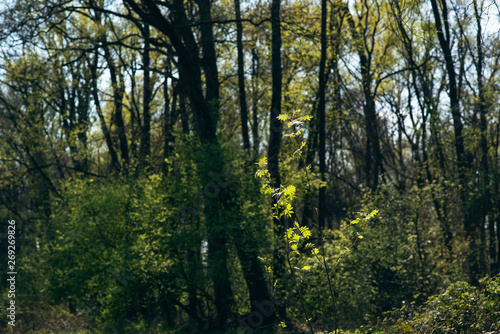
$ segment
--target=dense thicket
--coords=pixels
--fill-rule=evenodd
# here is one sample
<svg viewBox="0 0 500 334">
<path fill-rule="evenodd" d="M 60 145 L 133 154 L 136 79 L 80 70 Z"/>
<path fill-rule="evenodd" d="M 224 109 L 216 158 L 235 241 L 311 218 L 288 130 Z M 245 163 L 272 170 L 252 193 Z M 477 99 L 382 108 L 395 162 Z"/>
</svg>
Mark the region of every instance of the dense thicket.
<svg viewBox="0 0 500 334">
<path fill-rule="evenodd" d="M 0 267 L 7 268 L 7 221 L 16 220 L 17 330 L 25 332 L 47 329 L 55 331 L 159 332 L 174 328 L 188 332 L 277 329 L 278 324 L 287 328 L 335 330 L 365 323 L 396 307 L 413 302 L 422 303 L 429 296 L 452 283 L 464 280 L 477 287 L 483 277 L 500 274 L 500 61 L 499 8 L 494 0 L 436 0 L 406 2 L 398 0 L 328 1 L 92 0 L 11 0 L 0 7 Z M 283 236 L 296 223 L 311 230 L 313 247 L 302 240 L 291 248 Z M 380 213 L 365 224 L 346 224 L 360 213 L 376 210 Z M 1 327 L 12 331 L 6 320 L 7 293 L 2 292 Z M 7 291 L 6 270 L 2 270 L 2 289 Z M 254 176 L 269 175 L 268 182 Z"/>
</svg>

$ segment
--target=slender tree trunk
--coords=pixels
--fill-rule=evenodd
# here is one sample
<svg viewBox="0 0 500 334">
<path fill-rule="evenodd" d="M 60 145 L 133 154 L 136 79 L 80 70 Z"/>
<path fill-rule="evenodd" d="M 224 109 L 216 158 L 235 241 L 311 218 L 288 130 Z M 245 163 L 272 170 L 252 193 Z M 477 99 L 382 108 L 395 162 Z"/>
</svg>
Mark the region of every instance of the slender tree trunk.
<svg viewBox="0 0 500 334">
<path fill-rule="evenodd" d="M 463 126 L 460 114 L 456 75 L 450 47 L 450 36 L 446 0 L 441 1 L 441 7 L 437 4 L 436 0 L 431 0 L 432 9 L 434 14 L 436 30 L 441 48 L 444 56 L 448 78 L 450 104 L 454 127 L 455 135 L 455 146 L 457 157 L 457 162 L 460 175 L 464 176 L 466 164 L 465 157 L 465 153 L 462 130 L 463 132 Z M 442 8 L 444 27 L 441 19 L 440 8 Z M 464 177 L 461 177 L 459 181 L 464 182 Z"/>
<path fill-rule="evenodd" d="M 379 175 L 383 172 L 382 159 L 379 136 L 379 130 L 376 113 L 375 98 L 372 85 L 373 85 L 371 57 L 368 57 L 366 53 L 366 35 L 360 35 L 349 9 L 348 5 L 344 3 L 343 10 L 346 16 L 354 41 L 360 62 L 360 69 L 364 101 L 363 110 L 365 118 L 366 139 L 365 158 L 365 164 L 366 184 L 370 189 L 375 190 L 378 186 Z"/>
<path fill-rule="evenodd" d="M 481 157 L 480 164 L 481 168 L 480 172 L 478 201 L 480 202 L 480 218 L 482 223 L 479 228 L 484 229 L 487 217 L 491 209 L 490 176 L 488 157 L 487 128 L 488 130 L 487 113 L 488 104 L 484 84 L 484 72 L 483 68 L 485 61 L 485 56 L 483 50 L 481 15 L 478 7 L 477 0 L 473 0 L 476 23 L 477 27 L 476 43 L 477 53 L 476 66 L 477 76 L 480 122 L 480 145 Z M 489 230 L 489 258 L 488 264 L 494 262 L 497 256 L 496 243 L 493 222 L 491 218 L 488 222 Z M 485 243 L 482 247 L 486 248 Z"/>
<path fill-rule="evenodd" d="M 182 88 L 179 88 L 179 110 L 181 119 L 182 133 L 185 134 L 189 134 L 190 130 L 189 123 L 189 115 L 186 107 L 185 98 L 182 91 Z"/>
<path fill-rule="evenodd" d="M 72 88 L 68 88 L 67 91 L 61 87 L 60 93 L 61 105 L 61 112 L 64 116 L 64 119 L 62 123 L 63 129 L 65 130 L 65 134 L 67 138 L 68 146 L 70 150 L 70 155 L 75 168 L 78 168 L 77 154 L 77 150 L 76 143 L 72 138 L 74 132 L 76 127 L 76 115 L 75 111 L 76 107 L 76 90 L 74 86 Z M 68 101 L 66 101 L 66 92 L 68 95 Z"/>
<path fill-rule="evenodd" d="M 272 76 L 272 96 L 270 116 L 270 126 L 268 152 L 268 168 L 270 173 L 272 185 L 274 189 L 281 187 L 281 178 L 279 164 L 279 157 L 281 148 L 282 132 L 282 125 L 278 118 L 281 112 L 282 86 L 281 47 L 280 12 L 280 0 L 272 0 L 271 7 L 272 44 L 271 48 Z M 282 252 L 282 240 L 286 229 L 285 222 L 274 218 L 275 230 L 274 270 L 274 279 L 279 280 L 277 289 L 279 298 L 284 297 L 285 293 L 284 288 L 284 280 L 286 273 L 284 260 L 285 256 Z M 278 315 L 282 321 L 286 319 L 286 305 L 283 300 L 278 306 Z M 277 203 L 277 199 L 273 196 L 273 206 Z"/>
<path fill-rule="evenodd" d="M 484 274 L 484 266 L 483 253 L 481 250 L 481 242 L 483 229 L 480 225 L 481 217 L 481 203 L 474 199 L 470 198 L 467 176 L 470 169 L 469 164 L 466 158 L 463 134 L 463 126 L 460 113 L 459 93 L 458 89 L 453 57 L 451 53 L 451 40 L 446 0 L 443 0 L 438 4 L 436 0 L 431 0 L 435 23 L 436 31 L 441 49 L 444 57 L 448 79 L 448 92 L 455 136 L 455 147 L 457 159 L 457 165 L 460 188 L 461 204 L 463 215 L 463 219 L 464 229 L 469 240 L 469 255 L 468 259 L 469 267 L 469 277 L 472 284 L 477 285 L 480 277 Z"/>
<path fill-rule="evenodd" d="M 259 152 L 259 145 L 260 145 L 258 128 L 259 124 L 258 113 L 258 91 L 259 69 L 259 59 L 255 47 L 252 50 L 252 81 L 253 85 L 252 90 L 253 90 L 252 95 L 253 93 L 252 100 L 252 130 L 253 144 L 254 156 L 257 157 Z"/>
<path fill-rule="evenodd" d="M 120 151 L 124 166 L 128 166 L 130 161 L 129 156 L 128 144 L 126 135 L 124 119 L 123 118 L 123 99 L 125 88 L 122 75 L 116 67 L 111 55 L 111 53 L 108 45 L 105 43 L 103 47 L 105 52 L 105 58 L 109 69 L 113 92 L 113 98 L 115 106 L 114 117 L 114 121 L 116 125 L 119 142 Z"/>
<path fill-rule="evenodd" d="M 241 21 L 240 4 L 240 0 L 235 0 L 235 11 L 237 34 L 237 48 L 238 70 L 239 101 L 240 105 L 240 116 L 242 125 L 242 129 L 243 147 L 248 151 L 250 150 L 250 146 L 248 126 L 248 112 L 246 98 L 245 86 L 244 69 L 243 38 L 243 29 Z"/>
<path fill-rule="evenodd" d="M 332 80 L 334 100 L 332 104 L 331 111 L 333 115 L 333 125 L 334 133 L 332 134 L 334 142 L 330 149 L 329 155 L 333 157 L 336 154 L 343 151 L 342 127 L 343 121 L 342 101 L 341 92 L 341 76 L 338 65 L 340 50 L 341 36 L 340 34 L 342 23 L 339 19 L 339 26 L 337 26 L 336 34 L 334 38 L 337 40 L 333 46 L 334 54 L 330 66 L 332 73 Z M 326 217 L 330 216 L 332 220 L 331 225 L 326 225 L 327 228 L 336 229 L 340 228 L 340 221 L 338 213 L 332 213 L 336 215 L 335 219 L 333 219 L 332 215 L 325 212 Z M 326 166 L 326 173 L 334 173 L 341 167 L 335 166 Z M 342 157 L 341 160 L 346 161 Z"/>
<path fill-rule="evenodd" d="M 146 23 L 143 30 L 144 38 L 143 63 L 143 112 L 142 133 L 139 154 L 139 168 L 142 169 L 148 166 L 147 160 L 151 153 L 151 135 L 150 131 L 151 127 L 151 116 L 150 105 L 152 97 L 152 89 L 150 79 L 150 26 Z"/>
<path fill-rule="evenodd" d="M 168 165 L 165 160 L 170 156 L 171 152 L 171 146 L 174 142 L 174 138 L 172 133 L 172 129 L 174 125 L 176 116 L 177 100 L 178 93 L 175 88 L 173 89 L 172 104 L 170 105 L 169 89 L 168 82 L 168 78 L 169 77 L 165 76 L 163 87 L 164 106 L 163 127 L 164 142 L 163 157 L 162 167 L 164 175 L 168 174 Z"/>
<path fill-rule="evenodd" d="M 252 135 L 254 156 L 257 157 L 259 154 L 259 147 L 260 143 L 259 138 L 259 110 L 258 106 L 259 94 L 259 58 L 256 51 L 254 47 L 252 50 L 252 113 Z"/>
<path fill-rule="evenodd" d="M 326 121 L 325 114 L 325 107 L 326 103 L 325 98 L 327 77 L 325 71 L 326 67 L 327 47 L 327 38 L 326 34 L 327 26 L 327 4 L 326 0 L 321 0 L 321 52 L 319 68 L 319 97 L 318 108 L 319 130 L 318 128 L 319 136 L 319 168 L 321 181 L 325 182 L 326 165 L 325 158 L 326 145 L 325 138 L 325 125 Z M 326 227 L 325 215 L 326 191 L 326 185 L 319 188 L 318 222 L 319 228 L 322 229 Z"/>
<path fill-rule="evenodd" d="M 87 86 L 78 90 L 78 96 L 79 102 L 77 110 L 78 118 L 78 124 L 79 128 L 83 130 L 78 132 L 77 136 L 79 145 L 79 151 L 87 152 L 88 142 L 88 131 L 90 124 L 89 116 L 91 93 L 91 89 Z M 89 161 L 88 155 L 85 153 L 83 158 L 78 159 L 77 168 L 82 171 L 88 171 Z M 88 71 L 85 71 L 83 75 L 83 80 L 88 83 L 91 79 Z"/>
<path fill-rule="evenodd" d="M 276 315 L 274 306 L 271 301 L 271 297 L 265 280 L 262 266 L 258 259 L 258 253 L 256 248 L 245 246 L 254 244 L 248 231 L 244 231 L 238 228 L 237 235 L 242 236 L 247 240 L 238 240 L 235 244 L 249 292 L 252 312 L 262 315 L 262 320 L 248 325 L 256 329 L 260 328 L 267 329 L 272 326 L 276 319 Z M 235 11 L 237 34 L 238 83 L 239 93 L 240 115 L 242 128 L 243 147 L 248 153 L 250 150 L 250 145 L 248 123 L 248 111 L 246 97 L 244 70 L 243 37 L 243 29 L 241 21 L 240 0 L 235 0 Z M 258 132 L 257 107 L 255 103 L 254 114 L 254 125 L 253 129 L 254 149 L 258 149 Z M 248 318 L 248 323 L 252 320 Z"/>
<path fill-rule="evenodd" d="M 198 0 L 200 20 L 201 25 L 200 26 L 201 37 L 200 41 L 203 57 L 201 60 L 202 67 L 205 74 L 206 86 L 206 99 L 210 108 L 211 113 L 215 129 L 217 126 L 219 115 L 219 83 L 216 53 L 215 48 L 215 44 L 213 38 L 213 26 L 211 14 L 211 8 L 212 0 Z"/>
<path fill-rule="evenodd" d="M 114 148 L 112 138 L 102 111 L 97 85 L 97 77 L 98 57 L 98 53 L 96 50 L 94 61 L 91 65 L 91 73 L 92 81 L 91 79 L 92 88 L 92 92 L 94 103 L 96 107 L 96 111 L 100 120 L 101 130 L 104 136 L 105 141 L 109 152 L 111 161 L 110 166 L 111 170 L 118 172 L 120 171 L 120 166 L 117 154 Z"/>
<path fill-rule="evenodd" d="M 368 179 L 367 180 L 368 184 L 373 191 L 378 187 L 378 179 L 381 172 L 382 159 L 380 147 L 379 135 L 375 104 L 374 96 L 371 87 L 371 82 L 372 80 L 369 66 L 364 55 L 361 55 L 361 69 L 365 102 L 363 108 L 365 116 L 366 137 L 366 171 Z"/>
</svg>

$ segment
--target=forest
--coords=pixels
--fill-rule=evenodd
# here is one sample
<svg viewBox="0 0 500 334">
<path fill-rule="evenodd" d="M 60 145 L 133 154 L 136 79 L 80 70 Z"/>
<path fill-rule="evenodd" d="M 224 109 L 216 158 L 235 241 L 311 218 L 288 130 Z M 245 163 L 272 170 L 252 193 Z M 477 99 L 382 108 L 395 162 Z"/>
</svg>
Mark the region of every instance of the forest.
<svg viewBox="0 0 500 334">
<path fill-rule="evenodd" d="M 494 0 L 1 0 L 0 4 L 0 333 L 235 333 L 500 333 L 500 5 Z"/>
</svg>

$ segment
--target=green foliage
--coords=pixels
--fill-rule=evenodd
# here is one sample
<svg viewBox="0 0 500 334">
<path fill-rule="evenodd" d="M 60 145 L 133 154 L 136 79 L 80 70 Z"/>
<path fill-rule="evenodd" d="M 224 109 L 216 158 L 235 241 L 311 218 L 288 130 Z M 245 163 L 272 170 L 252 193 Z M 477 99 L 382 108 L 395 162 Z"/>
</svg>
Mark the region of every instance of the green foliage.
<svg viewBox="0 0 500 334">
<path fill-rule="evenodd" d="M 337 300 L 339 296 L 339 289 L 347 290 L 353 287 L 359 287 L 359 280 L 354 278 L 342 280 L 343 284 L 337 284 L 339 266 L 351 252 L 359 241 L 363 239 L 363 235 L 358 232 L 360 223 L 373 219 L 378 214 L 379 210 L 373 210 L 368 214 L 358 213 L 357 217 L 349 223 L 344 223 L 341 230 L 334 231 L 328 230 L 321 230 L 322 237 L 314 236 L 320 245 L 308 242 L 314 235 L 308 226 L 301 226 L 296 220 L 285 232 L 283 238 L 286 261 L 289 278 L 292 282 L 289 299 L 298 300 L 290 307 L 295 317 L 307 323 L 310 330 L 313 331 L 312 319 L 318 325 L 337 329 L 337 307 L 342 307 L 341 316 L 344 321 L 354 320 L 347 315 L 354 314 L 358 316 L 369 308 L 365 305 L 361 306 L 362 311 L 353 313 L 347 306 L 353 299 L 351 295 L 352 291 L 341 296 L 346 299 Z M 265 178 L 267 182 L 263 184 L 261 190 L 263 194 L 272 195 L 276 199 L 271 216 L 282 224 L 288 224 L 294 215 L 293 203 L 297 190 L 294 185 L 272 189 L 270 175 L 266 168 L 267 162 L 266 158 L 261 158 L 258 163 L 260 169 L 256 173 L 256 177 Z M 289 128 L 297 125 L 301 126 L 312 117 L 303 117 L 295 118 L 289 115 L 281 115 L 277 117 L 283 122 L 287 122 Z M 305 180 L 310 187 L 313 183 L 319 187 L 324 185 L 313 181 L 317 178 L 310 173 L 310 168 L 305 168 Z M 300 139 L 301 129 L 289 135 L 289 137 Z M 296 153 L 301 151 L 304 146 L 303 141 L 300 148 L 293 153 L 293 158 L 302 158 Z M 330 314 L 332 319 L 327 319 L 324 314 Z M 364 290 L 363 296 L 371 295 Z M 355 307 L 359 307 L 363 303 L 358 303 Z M 318 300 L 323 300 L 319 304 Z"/>
<path fill-rule="evenodd" d="M 16 320 L 15 327 L 4 324 L 2 333 L 10 334 L 12 333 L 47 334 L 53 333 L 84 334 L 99 333 L 92 325 L 89 318 L 84 316 L 78 316 L 70 312 L 67 308 L 62 305 L 53 306 L 42 302 L 28 302 L 17 305 Z M 3 313 L 1 317 L 6 318 Z"/>
<path fill-rule="evenodd" d="M 364 243 L 359 232 L 361 226 L 365 225 L 368 229 L 370 224 L 365 224 L 377 213 L 375 211 L 369 214 L 359 214 L 359 217 L 350 222 L 346 221 L 339 230 L 323 230 L 323 239 L 320 245 L 298 241 L 298 253 L 292 249 L 295 267 L 303 269 L 297 273 L 304 284 L 305 293 L 304 298 L 305 308 L 309 311 L 309 315 L 317 326 L 321 328 L 333 328 L 334 324 L 333 313 L 336 305 L 338 321 L 343 328 L 357 326 L 364 321 L 365 314 L 375 312 L 372 300 L 376 298 L 376 291 L 371 284 L 369 277 L 360 272 L 352 264 L 360 245 Z M 297 317 L 302 319 L 302 310 L 297 307 L 292 307 L 293 314 Z M 332 292 L 328 283 L 330 278 L 332 285 Z M 334 291 L 334 297 L 330 294 Z"/>
<path fill-rule="evenodd" d="M 48 259 L 37 268 L 46 281 L 42 286 L 50 303 L 65 305 L 71 312 L 85 315 L 102 332 L 142 333 L 157 332 L 176 326 L 183 316 L 193 317 L 186 326 L 189 330 L 206 328 L 214 314 L 211 283 L 206 274 L 207 263 L 206 225 L 203 210 L 208 198 L 200 184 L 195 160 L 197 153 L 186 146 L 180 146 L 177 153 L 167 159 L 168 178 L 155 174 L 138 179 L 121 176 L 104 180 L 88 179 L 76 177 L 66 182 L 61 189 L 62 200 L 58 201 L 52 217 L 55 230 L 54 241 L 42 244 L 42 258 Z M 254 196 L 260 196 L 257 184 L 251 174 L 243 176 L 246 166 L 235 161 L 230 171 L 213 174 L 214 180 L 221 187 L 227 186 L 229 178 L 238 189 L 247 189 L 246 193 L 233 200 L 235 210 L 240 208 L 242 214 L 237 216 L 228 209 L 224 218 L 233 223 L 235 217 L 241 217 L 239 225 L 231 224 L 228 233 L 232 241 L 260 249 L 261 254 L 266 254 L 270 248 L 267 241 L 265 212 Z M 248 312 L 246 283 L 235 251 L 231 247 L 229 264 L 233 286 L 238 299 L 244 301 L 236 308 L 239 313 Z M 252 239 L 252 245 L 240 234 L 243 228 Z M 293 197 L 293 188 L 287 188 L 283 197 Z M 247 191 L 253 187 L 255 191 Z"/>
<path fill-rule="evenodd" d="M 375 208 L 382 208 L 382 213 L 373 219 L 373 223 L 362 226 L 353 226 L 356 232 L 361 234 L 366 242 L 358 244 L 353 255 L 347 259 L 344 268 L 346 276 L 361 277 L 370 288 L 366 287 L 371 293 L 353 297 L 359 305 L 370 305 L 371 312 L 380 315 L 384 312 L 412 301 L 421 303 L 441 286 L 447 286 L 451 282 L 465 278 L 463 271 L 459 265 L 461 257 L 465 256 L 464 251 L 456 242 L 446 246 L 442 231 L 447 227 L 456 232 L 455 241 L 460 239 L 460 229 L 453 216 L 438 218 L 434 201 L 440 201 L 446 194 L 444 185 L 433 184 L 422 188 L 414 187 L 402 193 L 392 185 L 382 186 L 377 193 L 366 193 L 364 203 L 360 210 L 365 212 Z"/>
<path fill-rule="evenodd" d="M 54 217 L 57 222 L 56 239 L 44 247 L 49 259 L 46 267 L 51 299 L 57 303 L 64 302 L 70 309 L 78 310 L 92 317 L 106 329 L 108 325 L 126 331 L 133 321 L 143 319 L 150 324 L 158 320 L 148 316 L 158 314 L 157 308 L 164 308 L 171 295 L 178 293 L 174 288 L 178 283 L 179 274 L 176 270 L 176 262 L 169 257 L 174 248 L 175 237 L 172 233 L 172 212 L 169 208 L 163 187 L 164 183 L 158 175 L 138 182 L 127 180 L 101 182 L 77 179 L 67 183 L 65 187 L 65 201 L 61 203 Z"/>
<path fill-rule="evenodd" d="M 478 288 L 463 282 L 458 282 L 451 285 L 443 292 L 429 298 L 424 305 L 417 307 L 413 305 L 404 306 L 398 310 L 388 313 L 385 321 L 387 333 L 497 333 L 500 329 L 500 277 L 482 279 Z"/>
</svg>

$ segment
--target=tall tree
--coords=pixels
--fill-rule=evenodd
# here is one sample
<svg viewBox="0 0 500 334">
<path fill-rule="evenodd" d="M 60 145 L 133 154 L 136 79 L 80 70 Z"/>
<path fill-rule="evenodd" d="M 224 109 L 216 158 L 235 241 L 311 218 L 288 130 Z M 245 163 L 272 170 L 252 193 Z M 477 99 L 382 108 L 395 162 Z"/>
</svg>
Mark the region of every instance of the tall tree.
<svg viewBox="0 0 500 334">
<path fill-rule="evenodd" d="M 215 62 L 215 54 L 212 48 L 210 38 L 211 23 L 207 23 L 209 15 L 206 1 L 201 1 L 199 6 L 205 6 L 202 10 L 205 20 L 202 46 L 206 57 L 204 65 L 207 77 L 207 99 L 203 96 L 201 73 L 201 61 L 199 57 L 198 48 L 193 32 L 190 28 L 183 28 L 180 32 L 176 29 L 171 21 L 164 17 L 159 7 L 154 1 L 144 0 L 142 6 L 131 0 L 124 0 L 125 4 L 138 14 L 144 22 L 153 26 L 168 37 L 178 56 L 177 66 L 179 70 L 183 88 L 187 93 L 194 115 L 198 135 L 205 147 L 205 157 L 200 161 L 201 181 L 206 185 L 212 182 L 208 172 L 219 172 L 223 170 L 223 162 L 219 145 L 216 138 L 216 117 L 218 101 L 214 101 L 218 96 L 218 83 L 213 83 L 214 78 L 218 80 L 216 70 L 210 66 Z M 214 324 L 215 328 L 224 329 L 234 302 L 227 265 L 228 254 L 226 222 L 220 220 L 219 210 L 229 207 L 229 194 L 226 194 L 227 189 L 223 189 L 209 201 L 206 207 L 207 225 L 208 257 L 210 273 L 214 286 L 215 304 L 217 311 L 217 318 Z M 183 1 L 177 0 L 174 3 L 174 23 L 184 25 L 188 23 Z M 216 104 L 211 106 L 208 99 L 213 99 L 209 101 Z"/>
<path fill-rule="evenodd" d="M 240 109 L 241 127 L 243 142 L 243 147 L 248 151 L 250 150 L 250 146 L 248 126 L 248 111 L 246 98 L 245 83 L 244 67 L 245 65 L 244 61 L 243 38 L 243 28 L 241 20 L 241 11 L 240 0 L 234 0 L 235 8 L 235 13 L 237 33 L 237 48 L 238 70 L 238 79 L 239 99 Z"/>
<path fill-rule="evenodd" d="M 437 0 L 431 0 L 432 7 L 436 32 L 444 61 L 448 80 L 448 95 L 450 99 L 450 109 L 452 116 L 455 139 L 454 141 L 456 157 L 456 166 L 458 174 L 459 191 L 461 199 L 461 204 L 463 216 L 463 224 L 470 243 L 470 248 L 468 261 L 469 265 L 469 275 L 470 281 L 474 284 L 478 284 L 480 277 L 484 272 L 482 256 L 480 249 L 480 234 L 482 229 L 479 225 L 478 208 L 477 204 L 469 196 L 469 188 L 468 174 L 470 169 L 470 165 L 465 153 L 462 117 L 460 111 L 459 91 L 452 50 L 450 27 L 450 21 L 448 7 L 446 0 L 441 0 L 438 4 Z"/>
<path fill-rule="evenodd" d="M 143 66 L 143 107 L 142 132 L 139 153 L 139 168 L 145 168 L 147 165 L 147 159 L 151 153 L 151 112 L 150 108 L 152 97 L 152 86 L 150 80 L 150 28 L 149 24 L 145 23 L 143 28 L 144 48 L 142 52 Z"/>
<path fill-rule="evenodd" d="M 110 47 L 107 44 L 106 40 L 104 40 L 104 46 L 103 46 L 105 57 L 109 70 L 113 93 L 113 98 L 115 110 L 114 109 L 113 119 L 116 126 L 116 130 L 119 141 L 119 145 L 121 156 L 123 163 L 123 169 L 126 171 L 130 162 L 129 149 L 123 114 L 123 100 L 125 92 L 125 84 L 123 74 L 119 67 L 116 64 L 113 58 Z"/>
<path fill-rule="evenodd" d="M 325 159 L 326 145 L 325 138 L 326 132 L 325 127 L 326 123 L 325 112 L 326 103 L 325 99 L 327 78 L 326 71 L 327 43 L 327 18 L 328 14 L 327 9 L 327 4 L 326 0 L 322 0 L 321 5 L 321 53 L 319 67 L 319 93 L 318 91 L 319 99 L 318 103 L 319 147 L 319 169 L 321 181 L 325 182 L 326 164 Z M 326 190 L 325 186 L 321 186 L 319 190 L 318 220 L 318 224 L 321 229 L 326 226 L 325 222 Z"/>
<path fill-rule="evenodd" d="M 499 269 L 496 268 L 497 254 L 495 227 L 496 220 L 492 217 L 487 222 L 487 217 L 490 213 L 492 205 L 492 194 L 490 188 L 490 176 L 488 134 L 488 121 L 487 117 L 488 109 L 492 107 L 487 95 L 487 84 L 484 73 L 485 60 L 483 28 L 482 24 L 483 8 L 484 3 L 478 4 L 477 0 L 473 0 L 474 12 L 474 16 L 476 23 L 476 34 L 475 38 L 476 44 L 476 55 L 473 60 L 476 69 L 477 91 L 477 95 L 479 115 L 479 129 L 480 135 L 479 146 L 480 152 L 479 165 L 481 170 L 478 187 L 479 191 L 475 198 L 477 209 L 477 214 L 474 219 L 479 220 L 478 229 L 484 229 L 485 224 L 488 224 L 489 234 L 489 254 L 488 268 L 490 273 L 494 274 Z M 481 239 L 484 243 L 483 247 L 486 248 L 486 236 L 484 235 L 486 231 L 481 231 Z"/>
<path fill-rule="evenodd" d="M 271 46 L 272 98 L 271 102 L 268 153 L 268 167 L 271 179 L 273 189 L 281 188 L 281 178 L 279 162 L 279 158 L 281 149 L 282 131 L 282 125 L 278 117 L 281 113 L 282 93 L 281 43 L 281 31 L 280 14 L 281 0 L 272 0 L 271 5 Z M 274 251 L 274 279 L 283 280 L 286 272 L 285 270 L 284 255 L 282 252 L 281 241 L 286 229 L 285 222 L 274 217 L 275 241 L 277 244 Z M 286 305 L 283 301 L 278 307 L 278 314 L 281 320 L 285 320 L 287 316 L 286 309 Z M 280 281 L 279 291 L 283 294 L 284 282 Z M 273 206 L 277 204 L 277 198 L 273 197 Z"/>
<path fill-rule="evenodd" d="M 258 89 L 259 71 L 259 58 L 257 54 L 256 48 L 252 48 L 252 131 L 253 147 L 254 155 L 257 156 L 259 151 L 259 144 L 260 146 L 259 135 L 258 98 L 259 93 Z"/>
<path fill-rule="evenodd" d="M 380 82 L 375 82 L 373 64 L 376 46 L 375 37 L 381 21 L 381 6 L 378 1 L 370 2 L 365 2 L 357 6 L 361 7 L 358 12 L 358 22 L 356 23 L 350 12 L 348 5 L 344 4 L 343 9 L 346 15 L 353 41 L 355 50 L 359 58 L 359 71 L 361 75 L 361 82 L 362 92 L 364 100 L 363 105 L 363 110 L 365 121 L 366 144 L 365 151 L 365 170 L 366 184 L 370 189 L 374 190 L 378 187 L 379 177 L 383 173 L 382 156 L 380 145 L 380 139 L 375 100 L 376 91 Z"/>
<path fill-rule="evenodd" d="M 188 28 L 186 12 L 182 0 L 175 0 L 173 22 L 166 18 L 154 1 L 144 0 L 144 8 L 131 0 L 123 1 L 145 21 L 168 37 L 178 57 L 177 64 L 183 92 L 186 92 L 192 108 L 197 132 L 204 148 L 203 156 L 199 163 L 202 183 L 206 189 L 212 182 L 213 173 L 219 173 L 224 171 L 225 164 L 216 135 L 217 120 L 219 111 L 219 83 L 212 27 L 210 1 L 200 0 L 200 24 L 203 59 L 199 59 L 199 49 L 192 29 Z M 228 240 L 229 220 L 227 216 L 234 208 L 232 187 L 230 183 L 220 189 L 209 199 L 205 208 L 207 220 L 207 235 L 209 268 L 214 286 L 215 304 L 217 311 L 217 318 L 213 326 L 220 329 L 225 329 L 234 302 L 227 265 L 228 257 Z M 270 298 L 264 276 L 257 258 L 257 253 L 243 249 L 243 245 L 235 243 L 242 265 L 243 273 L 248 285 L 252 307 Z M 201 68 L 203 68 L 206 80 L 206 95 L 203 95 Z M 273 311 L 266 318 L 266 324 L 273 319 Z M 176 29 L 179 24 L 183 29 Z"/>
</svg>

